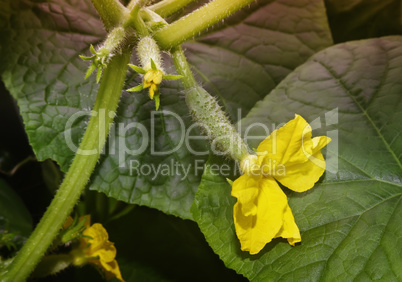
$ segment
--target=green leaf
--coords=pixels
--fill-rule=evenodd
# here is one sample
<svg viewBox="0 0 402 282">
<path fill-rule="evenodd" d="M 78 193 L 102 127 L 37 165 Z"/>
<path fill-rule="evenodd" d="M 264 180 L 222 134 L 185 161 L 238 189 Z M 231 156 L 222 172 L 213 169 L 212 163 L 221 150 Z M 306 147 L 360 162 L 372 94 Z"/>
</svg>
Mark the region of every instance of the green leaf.
<svg viewBox="0 0 402 282">
<path fill-rule="evenodd" d="M 67 170 L 75 153 L 67 147 L 64 134 L 67 121 L 73 114 L 84 110 L 89 112 L 93 106 L 98 87 L 93 79 L 84 81 L 83 77 L 89 64 L 81 60 L 78 56 L 86 52 L 90 56 L 89 48 L 90 44 L 97 44 L 105 39 L 105 33 L 94 9 L 89 1 L 51 1 L 43 2 L 19 1 L 2 1 L 0 10 L 7 15 L 0 23 L 1 48 L 0 65 L 0 71 L 2 79 L 6 87 L 17 101 L 25 126 L 29 141 L 38 159 L 43 160 L 51 158 L 59 164 L 63 171 Z M 87 116 L 82 116 L 75 121 L 71 130 L 73 143 L 77 144 L 82 137 L 86 126 Z"/>
<path fill-rule="evenodd" d="M 17 194 L 12 190 L 4 180 L 0 179 L 0 231 L 5 230 L 11 233 L 17 234 L 23 236 L 28 236 L 32 230 L 32 219 L 29 213 L 24 204 Z"/>
<path fill-rule="evenodd" d="M 218 98 L 233 121 L 237 121 L 249 111 L 257 102 L 263 98 L 284 78 L 295 68 L 304 62 L 317 51 L 332 45 L 331 33 L 329 29 L 323 0 L 300 0 L 296 6 L 285 0 L 265 0 L 254 2 L 249 9 L 245 9 L 224 21 L 214 32 L 200 38 L 193 43 L 184 44 L 186 53 L 195 73 L 206 90 Z"/>
<path fill-rule="evenodd" d="M 251 136 L 259 136 L 252 144 L 258 144 L 266 135 L 260 124 L 265 124 L 268 128 L 289 121 L 297 113 L 303 116 L 314 127 L 313 136 L 326 135 L 332 137 L 332 142 L 328 145 L 326 154 L 327 172 L 314 188 L 304 193 L 292 192 L 284 188 L 288 195 L 289 203 L 301 232 L 302 242 L 292 248 L 284 239 L 275 239 L 258 254 L 253 256 L 241 251 L 239 242 L 235 234 L 232 209 L 236 199 L 230 196 L 231 187 L 224 178 L 211 170 L 213 159 L 206 169 L 192 209 L 193 215 L 210 245 L 227 266 L 255 281 L 292 280 L 332 281 L 345 280 L 375 280 L 398 281 L 402 278 L 402 259 L 400 255 L 402 231 L 400 224 L 402 217 L 402 127 L 400 121 L 402 117 L 402 86 L 400 78 L 402 71 L 402 37 L 387 37 L 371 40 L 352 42 L 331 47 L 315 55 L 289 75 L 275 90 L 254 108 L 242 122 L 243 130 L 257 122 L 259 126 L 249 131 Z"/>
<path fill-rule="evenodd" d="M 2 78 L 7 88 L 17 100 L 30 143 L 39 161 L 52 157 L 66 172 L 74 156 L 74 148 L 82 138 L 98 87 L 94 77 L 82 80 L 89 63 L 80 60 L 79 55 L 90 56 L 90 43 L 96 49 L 105 36 L 101 22 L 89 0 L 51 0 L 44 2 L 29 0 L 16 0 L 10 5 L 8 1 L 0 6 L 6 16 L 0 23 L 1 48 L 0 65 Z M 179 80 L 163 82 L 161 89 L 163 111 L 152 113 L 155 107 L 147 95 L 135 95 L 123 93 L 109 142 L 90 183 L 90 188 L 103 192 L 112 197 L 130 203 L 150 206 L 171 214 L 191 219 L 190 208 L 200 181 L 203 165 L 208 155 L 209 144 L 195 128 L 188 130 L 192 122 L 183 98 Z M 237 110 L 241 108 L 243 116 L 278 83 L 296 67 L 317 51 L 332 44 L 322 0 L 304 0 L 293 6 L 283 0 L 279 1 L 264 0 L 252 5 L 226 21 L 216 31 L 186 45 L 186 51 L 200 82 L 219 99 L 234 121 L 238 120 Z M 142 82 L 130 72 L 127 82 L 127 88 L 134 87 Z M 167 168 L 169 173 L 155 175 L 151 169 Z M 188 145 L 183 141 L 186 133 L 202 139 L 191 139 Z M 170 60 L 165 60 L 164 65 L 167 70 L 173 69 Z M 145 150 L 135 152 L 142 144 L 146 146 Z M 69 120 L 72 128 L 65 128 Z M 71 136 L 71 142 L 67 142 L 66 136 Z M 163 155 L 154 152 L 170 152 Z M 136 167 L 144 169 L 136 173 Z"/>
<path fill-rule="evenodd" d="M 142 68 L 132 64 L 129 64 L 129 68 L 130 67 L 135 71 L 140 74 L 146 74 L 146 71 Z"/>
</svg>

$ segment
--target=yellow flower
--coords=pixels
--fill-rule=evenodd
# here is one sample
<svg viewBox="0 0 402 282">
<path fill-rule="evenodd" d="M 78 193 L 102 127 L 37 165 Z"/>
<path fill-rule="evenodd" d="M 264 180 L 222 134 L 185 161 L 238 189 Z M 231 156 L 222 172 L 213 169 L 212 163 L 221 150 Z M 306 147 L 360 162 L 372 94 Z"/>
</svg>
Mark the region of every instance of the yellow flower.
<svg viewBox="0 0 402 282">
<path fill-rule="evenodd" d="M 296 224 L 285 194 L 278 185 L 277 181 L 292 190 L 298 192 L 303 192 L 313 187 L 325 170 L 325 162 L 320 150 L 330 142 L 330 138 L 324 136 L 312 138 L 311 128 L 301 116 L 295 114 L 295 118 L 282 127 L 270 134 L 257 148 L 257 156 L 249 154 L 241 163 L 241 169 L 245 173 L 232 184 L 232 196 L 237 197 L 237 202 L 234 206 L 234 221 L 237 235 L 240 241 L 242 251 L 248 251 L 252 254 L 257 254 L 271 239 L 280 237 L 286 238 L 291 245 L 301 241 L 300 233 Z"/>
<path fill-rule="evenodd" d="M 155 102 L 156 110 L 158 110 L 160 102 L 159 87 L 163 79 L 168 80 L 175 80 L 183 77 L 179 75 L 174 75 L 164 74 L 163 70 L 160 64 L 155 63 L 153 59 L 150 59 L 150 63 L 149 63 L 143 68 L 130 64 L 129 65 L 132 69 L 138 73 L 143 75 L 143 83 L 133 88 L 127 89 L 127 91 L 140 91 L 146 88 L 149 88 L 149 97 L 153 100 L 155 97 Z"/>
<path fill-rule="evenodd" d="M 88 221 L 87 228 L 82 232 L 83 237 L 80 238 L 80 244 L 79 248 L 72 251 L 72 255 L 75 257 L 73 263 L 78 266 L 87 263 L 91 263 L 95 264 L 101 268 L 105 274 L 106 278 L 109 279 L 115 277 L 121 281 L 124 281 L 121 274 L 117 261 L 115 260 L 116 254 L 116 249 L 113 243 L 109 241 L 108 234 L 105 228 L 101 224 L 97 223 L 90 226 Z"/>
<path fill-rule="evenodd" d="M 159 69 L 155 70 L 151 68 L 146 72 L 146 73 L 143 78 L 143 88 L 148 88 L 149 86 L 149 95 L 152 100 L 154 97 L 155 92 L 158 91 L 160 83 L 162 82 L 163 72 L 160 70 Z"/>
</svg>

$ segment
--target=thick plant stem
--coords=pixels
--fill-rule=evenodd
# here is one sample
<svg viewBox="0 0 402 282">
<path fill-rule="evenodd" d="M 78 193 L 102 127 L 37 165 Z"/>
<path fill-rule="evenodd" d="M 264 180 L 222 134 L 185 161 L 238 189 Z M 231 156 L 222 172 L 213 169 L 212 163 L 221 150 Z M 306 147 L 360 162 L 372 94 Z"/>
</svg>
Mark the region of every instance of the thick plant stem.
<svg viewBox="0 0 402 282">
<path fill-rule="evenodd" d="M 131 6 L 131 2 L 129 6 L 130 10 L 130 17 L 128 21 L 126 21 L 124 25 L 127 27 L 131 25 L 134 26 L 140 37 L 147 36 L 149 33 L 147 28 L 141 17 L 139 16 L 139 12 L 142 7 L 144 1 L 134 1 L 132 5 Z"/>
<path fill-rule="evenodd" d="M 179 45 L 172 50 L 172 58 L 176 67 L 178 74 L 184 76 L 181 78 L 185 91 L 185 97 L 186 103 L 193 118 L 210 141 L 213 153 L 227 156 L 236 161 L 240 162 L 250 154 L 248 148 L 215 99 L 195 81 L 182 49 Z"/>
<path fill-rule="evenodd" d="M 195 0 L 164 0 L 148 7 L 151 10 L 158 14 L 162 17 L 165 18 L 173 14 L 183 8 Z"/>
<path fill-rule="evenodd" d="M 135 6 L 139 6 L 137 7 L 141 8 L 147 5 L 150 0 L 133 0 L 127 5 L 127 9 L 131 11 Z"/>
<path fill-rule="evenodd" d="M 94 169 L 106 141 L 109 130 L 115 114 L 123 86 L 131 51 L 126 50 L 121 54 L 114 56 L 106 69 L 100 85 L 93 110 L 86 130 L 78 151 L 71 166 L 53 200 L 39 223 L 23 247 L 17 255 L 5 274 L 2 281 L 24 281 L 33 270 L 53 241 L 57 235 L 63 224 L 77 202 L 89 179 Z"/>
<path fill-rule="evenodd" d="M 118 26 L 125 22 L 129 16 L 129 10 L 122 5 L 118 0 L 91 0 L 92 3 L 100 16 L 105 27 L 107 32 L 111 31 L 113 28 Z"/>
<path fill-rule="evenodd" d="M 155 40 L 156 40 L 161 48 L 167 50 L 195 36 L 195 35 L 227 17 L 240 9 L 254 1 L 255 0 L 215 0 L 210 2 L 197 10 L 173 23 L 158 31 L 154 35 Z"/>
</svg>

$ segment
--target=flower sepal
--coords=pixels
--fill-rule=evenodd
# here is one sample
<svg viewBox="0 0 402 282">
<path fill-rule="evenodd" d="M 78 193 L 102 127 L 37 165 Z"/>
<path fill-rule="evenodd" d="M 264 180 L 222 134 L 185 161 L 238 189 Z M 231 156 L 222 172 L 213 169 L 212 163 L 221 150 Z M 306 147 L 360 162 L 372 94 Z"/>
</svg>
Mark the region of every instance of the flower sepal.
<svg viewBox="0 0 402 282">
<path fill-rule="evenodd" d="M 92 62 L 88 69 L 86 73 L 85 78 L 86 80 L 97 68 L 96 81 L 99 84 L 103 70 L 107 65 L 113 55 L 120 51 L 122 45 L 125 40 L 126 36 L 126 30 L 122 27 L 116 27 L 109 33 L 105 41 L 101 47 L 96 51 L 92 43 L 90 46 L 90 51 L 92 54 L 92 56 L 81 56 L 79 57 L 85 61 L 92 61 Z"/>
<path fill-rule="evenodd" d="M 130 67 L 135 71 L 140 74 L 144 74 L 142 75 L 146 74 L 146 70 L 145 70 L 142 68 L 138 66 L 132 64 L 128 64 L 129 66 Z"/>
<path fill-rule="evenodd" d="M 85 79 L 87 79 L 97 68 L 96 81 L 98 83 L 99 83 L 103 70 L 107 65 L 108 62 L 110 58 L 110 53 L 108 49 L 104 47 L 100 48 L 97 52 L 91 43 L 90 48 L 90 50 L 93 55 L 91 56 L 84 56 L 80 55 L 79 57 L 85 61 L 92 61 L 92 62 L 87 71 L 85 75 Z"/>
<path fill-rule="evenodd" d="M 76 215 L 73 220 L 71 216 L 67 218 L 67 219 L 63 226 L 63 228 L 60 234 L 60 240 L 62 244 L 66 244 L 76 239 L 78 239 L 82 237 L 82 233 L 86 228 L 89 224 L 90 220 L 90 217 L 88 216 L 78 218 Z"/>
</svg>

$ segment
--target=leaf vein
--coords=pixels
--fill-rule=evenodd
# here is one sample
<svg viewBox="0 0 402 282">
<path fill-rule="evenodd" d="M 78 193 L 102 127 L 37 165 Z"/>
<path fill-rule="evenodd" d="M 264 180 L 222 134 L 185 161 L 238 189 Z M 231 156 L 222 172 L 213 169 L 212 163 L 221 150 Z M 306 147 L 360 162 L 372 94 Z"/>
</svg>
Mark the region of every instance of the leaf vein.
<svg viewBox="0 0 402 282">
<path fill-rule="evenodd" d="M 243 58 L 248 61 L 252 63 L 257 65 L 264 71 L 271 81 L 271 84 L 276 85 L 276 84 L 272 76 L 263 66 L 263 65 L 256 61 L 250 58 L 245 55 L 228 48 L 222 47 L 224 46 L 212 45 L 206 42 L 202 42 L 198 41 L 195 43 L 208 46 L 210 48 L 214 48 L 221 49 L 225 51 Z M 284 67 L 281 65 L 280 65 L 280 66 Z"/>
<path fill-rule="evenodd" d="M 319 61 L 317 62 L 335 79 L 345 92 L 359 108 L 372 126 L 378 135 L 388 151 L 395 160 L 399 167 L 402 169 L 402 165 L 395 153 L 391 148 L 390 146 L 370 116 L 360 103 L 359 103 L 348 89 L 345 84 L 340 77 L 337 77 L 335 73 L 326 65 L 323 62 Z"/>
<path fill-rule="evenodd" d="M 384 236 L 386 227 L 387 227 L 392 217 L 393 217 L 402 198 L 401 196 L 396 204 L 393 211 L 388 219 L 386 224 L 381 233 L 381 236 L 378 241 L 379 242 L 376 248 L 374 248 L 371 254 L 367 259 L 365 263 L 362 268 L 362 270 L 364 270 L 374 253 L 379 247 L 382 240 Z M 393 275 L 397 276 L 395 272 L 394 272 L 391 267 L 391 271 L 395 274 Z M 388 259 L 389 265 L 391 265 L 390 261 Z M 389 258 L 386 255 L 387 259 Z"/>
<path fill-rule="evenodd" d="M 318 280 L 322 280 L 324 273 L 325 275 L 325 270 L 327 267 L 329 259 L 335 254 L 335 252 L 345 240 L 348 236 L 348 235 L 353 229 L 362 216 L 368 211 L 384 203 L 389 200 L 402 195 L 402 193 L 398 193 L 382 201 L 381 201 L 370 207 L 364 211 L 359 215 L 353 215 L 337 220 L 341 220 L 348 219 L 356 216 L 356 220 L 347 232 L 344 237 L 337 245 L 333 250 L 329 257 L 325 260 L 325 264 L 320 274 L 320 276 Z M 330 223 L 326 223 L 318 226 L 315 226 L 313 229 L 329 224 Z M 400 200 L 399 198 L 398 203 Z"/>
</svg>

